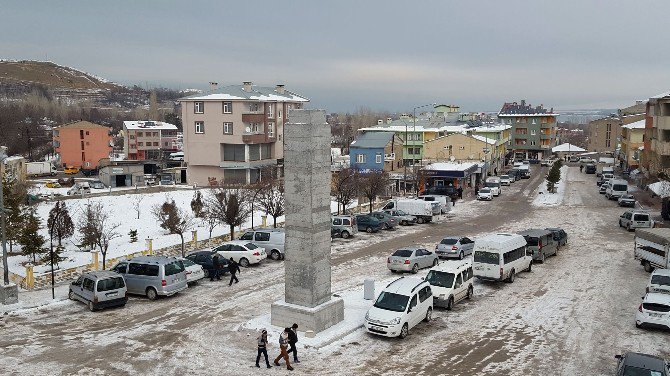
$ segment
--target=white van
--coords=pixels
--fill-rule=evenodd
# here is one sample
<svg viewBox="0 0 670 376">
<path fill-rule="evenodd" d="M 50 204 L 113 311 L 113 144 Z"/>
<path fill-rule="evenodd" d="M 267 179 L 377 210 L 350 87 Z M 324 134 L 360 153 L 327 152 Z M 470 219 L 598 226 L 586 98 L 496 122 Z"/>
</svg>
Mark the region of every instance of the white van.
<svg viewBox="0 0 670 376">
<path fill-rule="evenodd" d="M 606 189 L 605 197 L 609 199 L 617 199 L 623 195 L 628 193 L 628 188 L 627 181 L 622 179 L 611 179 Z"/>
<path fill-rule="evenodd" d="M 401 277 L 387 285 L 378 296 L 373 306 L 367 312 L 365 318 L 365 325 L 367 332 L 388 337 L 405 338 L 410 329 L 422 321 L 430 321 L 432 317 L 433 305 L 433 296 L 430 284 L 422 279 Z"/>
<path fill-rule="evenodd" d="M 493 177 L 488 177 L 485 182 L 485 187 L 486 187 L 490 188 L 493 194 L 493 196 L 499 196 L 501 193 L 501 180 L 499 177 L 495 176 Z"/>
<path fill-rule="evenodd" d="M 279 260 L 284 259 L 285 237 L 285 233 L 283 229 L 261 229 L 257 230 L 251 230 L 244 233 L 238 240 L 245 240 L 265 249 L 269 256 L 273 260 Z"/>
<path fill-rule="evenodd" d="M 469 299 L 474 295 L 473 282 L 474 278 L 471 260 L 462 260 L 458 261 L 451 261 L 443 262 L 436 266 L 430 269 L 425 279 L 430 283 L 434 297 L 434 305 L 442 307 L 451 310 L 454 304 L 464 299 Z"/>
<path fill-rule="evenodd" d="M 451 201 L 450 197 L 443 195 L 423 195 L 418 198 L 430 202 L 437 202 L 439 205 L 439 214 L 444 214 L 450 211 L 451 207 Z"/>
<path fill-rule="evenodd" d="M 527 252 L 525 239 L 522 235 L 505 233 L 500 233 L 477 238 L 475 242 L 474 251 L 474 260 L 473 265 L 474 275 L 480 279 L 485 280 L 503 281 L 514 282 L 515 276 L 518 272 L 525 270 L 530 272 L 532 267 L 532 255 Z"/>
</svg>

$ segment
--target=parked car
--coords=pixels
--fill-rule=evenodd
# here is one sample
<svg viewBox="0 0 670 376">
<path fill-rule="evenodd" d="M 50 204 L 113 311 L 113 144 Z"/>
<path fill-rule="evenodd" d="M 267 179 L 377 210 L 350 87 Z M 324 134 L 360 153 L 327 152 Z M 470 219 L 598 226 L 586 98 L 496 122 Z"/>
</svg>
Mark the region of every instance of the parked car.
<svg viewBox="0 0 670 376">
<path fill-rule="evenodd" d="M 469 259 L 464 261 L 452 261 L 444 262 L 430 269 L 425 279 L 431 286 L 434 299 L 434 306 L 439 306 L 451 310 L 454 304 L 464 299 L 470 299 L 474 294 L 473 284 L 474 276 L 472 267 L 472 263 Z"/>
<path fill-rule="evenodd" d="M 59 182 L 55 180 L 53 181 L 48 181 L 45 185 L 46 188 L 60 188 L 61 186 Z"/>
<path fill-rule="evenodd" d="M 584 168 L 584 172 L 587 174 L 596 174 L 597 168 L 598 167 L 594 164 L 586 164 Z"/>
<path fill-rule="evenodd" d="M 280 260 L 284 258 L 285 238 L 285 233 L 283 229 L 261 229 L 257 230 L 246 231 L 240 238 L 240 240 L 245 240 L 265 249 L 271 259 L 276 260 Z"/>
<path fill-rule="evenodd" d="M 384 229 L 391 230 L 395 229 L 398 225 L 398 220 L 397 218 L 390 215 L 388 213 L 376 211 L 369 214 L 381 221 Z"/>
<path fill-rule="evenodd" d="M 335 228 L 331 227 L 331 240 L 335 238 L 342 237 L 342 230 L 340 229 Z"/>
<path fill-rule="evenodd" d="M 617 199 L 623 195 L 628 193 L 628 185 L 626 180 L 620 179 L 611 179 L 607 185 L 605 197 L 609 199 Z"/>
<path fill-rule="evenodd" d="M 417 222 L 417 218 L 414 216 L 408 214 L 401 210 L 397 210 L 392 209 L 388 210 L 384 210 L 384 212 L 396 218 L 397 218 L 398 221 L 400 225 L 413 225 Z"/>
<path fill-rule="evenodd" d="M 578 162 L 580 161 L 580 157 L 575 155 L 571 155 L 569 158 L 569 162 Z"/>
<path fill-rule="evenodd" d="M 119 306 L 124 306 L 127 302 L 127 289 L 125 281 L 123 277 L 116 273 L 111 271 L 97 271 L 84 273 L 76 280 L 70 284 L 68 296 L 70 300 L 77 300 L 87 304 L 90 311 L 94 311 L 103 308 Z"/>
<path fill-rule="evenodd" d="M 648 212 L 630 210 L 625 212 L 620 216 L 619 221 L 619 226 L 625 228 L 629 231 L 633 230 L 637 228 L 650 228 L 654 227 L 654 222 Z"/>
<path fill-rule="evenodd" d="M 477 199 L 480 200 L 484 200 L 491 201 L 493 198 L 493 193 L 491 189 L 489 188 L 482 188 L 478 190 Z"/>
<path fill-rule="evenodd" d="M 496 176 L 491 176 L 493 177 L 488 177 L 485 182 L 485 187 L 489 188 L 494 196 L 499 196 L 501 193 L 501 183 L 500 178 Z"/>
<path fill-rule="evenodd" d="M 75 181 L 73 177 L 69 177 L 67 178 L 59 178 L 57 182 L 58 182 L 61 187 L 72 187 L 75 183 Z"/>
<path fill-rule="evenodd" d="M 532 268 L 532 254 L 526 250 L 526 241 L 523 236 L 516 234 L 511 234 L 502 233 L 485 236 L 477 239 L 474 250 L 473 263 L 474 274 L 478 279 L 486 280 L 514 282 L 516 274 L 524 270 L 530 272 Z"/>
<path fill-rule="evenodd" d="M 405 338 L 411 329 L 423 320 L 427 322 L 432 319 L 433 303 L 433 296 L 430 284 L 426 281 L 416 278 L 399 278 L 389 284 L 381 291 L 374 304 L 367 312 L 365 318 L 365 325 L 367 332 L 388 337 L 394 337 Z"/>
<path fill-rule="evenodd" d="M 509 175 L 500 175 L 500 181 L 501 185 L 505 185 L 509 186 L 513 182 L 512 177 L 511 179 Z"/>
<path fill-rule="evenodd" d="M 91 190 L 88 182 L 81 182 L 77 183 L 67 191 L 67 196 L 73 195 L 71 196 L 86 194 L 90 194 Z"/>
<path fill-rule="evenodd" d="M 548 158 L 544 158 L 546 159 L 542 159 L 540 163 L 541 166 L 546 166 L 548 167 L 552 165 L 554 161 L 555 160 Z"/>
<path fill-rule="evenodd" d="M 205 277 L 205 273 L 203 267 L 188 259 L 179 257 L 178 259 L 182 261 L 186 272 L 186 279 L 188 284 L 194 284 Z"/>
<path fill-rule="evenodd" d="M 646 290 L 647 293 L 651 292 L 666 293 L 670 294 L 670 270 L 666 269 L 655 269 L 651 274 L 650 279 L 647 285 Z"/>
<path fill-rule="evenodd" d="M 358 231 L 365 231 L 369 233 L 378 232 L 382 227 L 382 222 L 373 216 L 371 215 L 356 215 L 356 222 L 358 227 Z"/>
<path fill-rule="evenodd" d="M 607 190 L 608 183 L 606 180 L 599 188 L 599 194 L 605 194 Z"/>
<path fill-rule="evenodd" d="M 351 215 L 343 215 L 341 216 L 335 216 L 331 217 L 331 228 L 338 230 L 342 238 L 347 239 L 351 236 L 355 235 L 358 231 L 358 227 L 356 217 Z"/>
<path fill-rule="evenodd" d="M 226 259 L 232 259 L 243 267 L 247 267 L 252 264 L 258 264 L 268 257 L 267 256 L 265 249 L 247 241 L 240 240 L 226 241 L 222 244 L 213 248 L 220 256 Z"/>
<path fill-rule="evenodd" d="M 466 237 L 445 237 L 436 245 L 435 249 L 435 253 L 441 258 L 448 258 L 453 257 L 457 258 L 462 259 L 466 256 L 472 254 L 475 242 Z"/>
<path fill-rule="evenodd" d="M 617 201 L 619 206 L 622 207 L 635 207 L 636 201 L 635 197 L 633 195 L 629 194 L 623 194 L 625 195 L 621 195 Z"/>
<path fill-rule="evenodd" d="M 214 270 L 213 257 L 214 255 L 219 254 L 215 251 L 211 250 L 204 250 L 200 251 L 193 252 L 187 255 L 185 258 L 199 265 L 203 268 L 204 273 L 204 277 L 209 277 Z M 229 260 L 219 256 L 219 275 L 223 275 L 227 273 Z"/>
<path fill-rule="evenodd" d="M 636 327 L 640 328 L 645 327 L 662 328 L 660 329 L 670 330 L 670 294 L 662 293 L 648 293 L 643 297 L 643 301 L 640 305 L 636 314 Z"/>
<path fill-rule="evenodd" d="M 160 177 L 160 185 L 171 185 L 175 184 L 175 182 L 172 175 L 167 173 L 165 174 L 161 174 Z"/>
<path fill-rule="evenodd" d="M 664 359 L 655 356 L 639 353 L 629 352 L 622 355 L 615 355 L 616 360 L 617 358 L 616 376 L 637 376 L 641 375 L 646 376 L 666 376 L 670 375 L 670 364 Z"/>
<path fill-rule="evenodd" d="M 407 247 L 395 251 L 387 260 L 387 268 L 393 272 L 411 272 L 415 274 L 417 273 L 419 269 L 428 268 L 439 264 L 439 260 L 438 255 L 424 248 L 418 247 Z"/>
<path fill-rule="evenodd" d="M 536 229 L 530 229 L 528 230 L 517 232 L 525 238 L 526 242 L 527 253 L 532 254 L 533 260 L 543 263 L 547 257 L 557 254 L 558 248 L 558 243 L 554 239 L 554 235 L 550 230 Z"/>
<path fill-rule="evenodd" d="M 97 169 L 83 169 L 83 168 L 80 170 L 83 175 L 88 177 L 92 176 L 96 176 L 99 175 L 99 170 Z"/>
<path fill-rule="evenodd" d="M 634 248 L 634 259 L 640 262 L 646 272 L 652 272 L 655 268 L 664 269 L 670 269 L 670 229 L 666 228 L 642 228 L 635 231 Z"/>
<path fill-rule="evenodd" d="M 150 300 L 154 300 L 161 296 L 171 296 L 187 288 L 186 272 L 183 263 L 179 260 L 173 257 L 161 256 L 140 256 L 129 260 L 120 262 L 111 269 L 111 270 L 123 275 L 127 285 L 128 293 L 146 295 Z"/>
<path fill-rule="evenodd" d="M 68 166 L 64 168 L 64 173 L 67 174 L 76 174 L 80 172 L 80 167 Z"/>
<path fill-rule="evenodd" d="M 559 247 L 564 246 L 567 244 L 568 236 L 566 232 L 561 228 L 546 228 L 544 229 L 552 232 L 554 241 L 557 242 L 557 243 Z"/>
<path fill-rule="evenodd" d="M 99 180 L 94 180 L 94 181 L 90 183 L 90 187 L 94 189 L 104 189 L 107 187 Z"/>
</svg>

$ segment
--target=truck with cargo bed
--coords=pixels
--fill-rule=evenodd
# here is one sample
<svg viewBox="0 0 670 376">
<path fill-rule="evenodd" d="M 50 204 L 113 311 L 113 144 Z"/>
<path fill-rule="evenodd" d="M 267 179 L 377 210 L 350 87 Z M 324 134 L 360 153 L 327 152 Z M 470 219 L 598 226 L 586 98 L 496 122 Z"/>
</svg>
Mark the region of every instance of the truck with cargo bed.
<svg viewBox="0 0 670 376">
<path fill-rule="evenodd" d="M 53 166 L 51 162 L 27 162 L 26 165 L 26 172 L 29 177 L 48 176 L 55 176 L 57 173 L 57 169 Z"/>
<path fill-rule="evenodd" d="M 438 214 L 440 209 L 439 204 L 435 202 L 431 202 L 418 199 L 406 199 L 401 198 L 397 199 L 393 199 L 387 202 L 381 210 L 401 210 L 409 215 L 415 216 L 417 219 L 417 223 L 431 222 L 434 214 Z M 439 211 L 435 213 L 435 208 Z"/>
<path fill-rule="evenodd" d="M 670 228 L 652 228 L 648 229 L 636 229 L 634 251 L 634 258 L 639 261 L 644 267 L 645 271 L 650 272 L 657 268 L 666 269 L 670 268 Z"/>
</svg>

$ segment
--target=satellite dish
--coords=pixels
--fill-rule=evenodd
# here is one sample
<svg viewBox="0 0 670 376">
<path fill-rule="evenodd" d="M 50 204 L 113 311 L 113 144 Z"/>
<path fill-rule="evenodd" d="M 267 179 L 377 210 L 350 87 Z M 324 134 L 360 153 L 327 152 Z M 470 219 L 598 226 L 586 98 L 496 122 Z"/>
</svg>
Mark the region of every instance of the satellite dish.
<svg viewBox="0 0 670 376">
<path fill-rule="evenodd" d="M 450 156 L 449 160 L 450 158 L 450 161 L 454 162 L 452 161 L 455 161 L 455 157 L 453 156 L 454 155 Z"/>
</svg>

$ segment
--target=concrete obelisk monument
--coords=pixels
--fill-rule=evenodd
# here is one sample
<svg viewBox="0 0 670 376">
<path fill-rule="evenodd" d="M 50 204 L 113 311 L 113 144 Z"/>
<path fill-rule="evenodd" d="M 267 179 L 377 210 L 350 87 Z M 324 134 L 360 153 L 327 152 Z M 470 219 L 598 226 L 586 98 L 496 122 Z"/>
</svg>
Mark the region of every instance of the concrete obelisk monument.
<svg viewBox="0 0 670 376">
<path fill-rule="evenodd" d="M 276 326 L 287 327 L 297 322 L 302 330 L 311 330 L 317 333 L 344 320 L 344 305 L 342 299 L 331 297 L 330 220 L 330 155 L 331 133 L 323 110 L 290 110 L 289 121 L 284 127 L 284 174 L 286 215 L 285 228 L 285 299 L 273 303 L 271 309 L 271 323 Z"/>
</svg>

